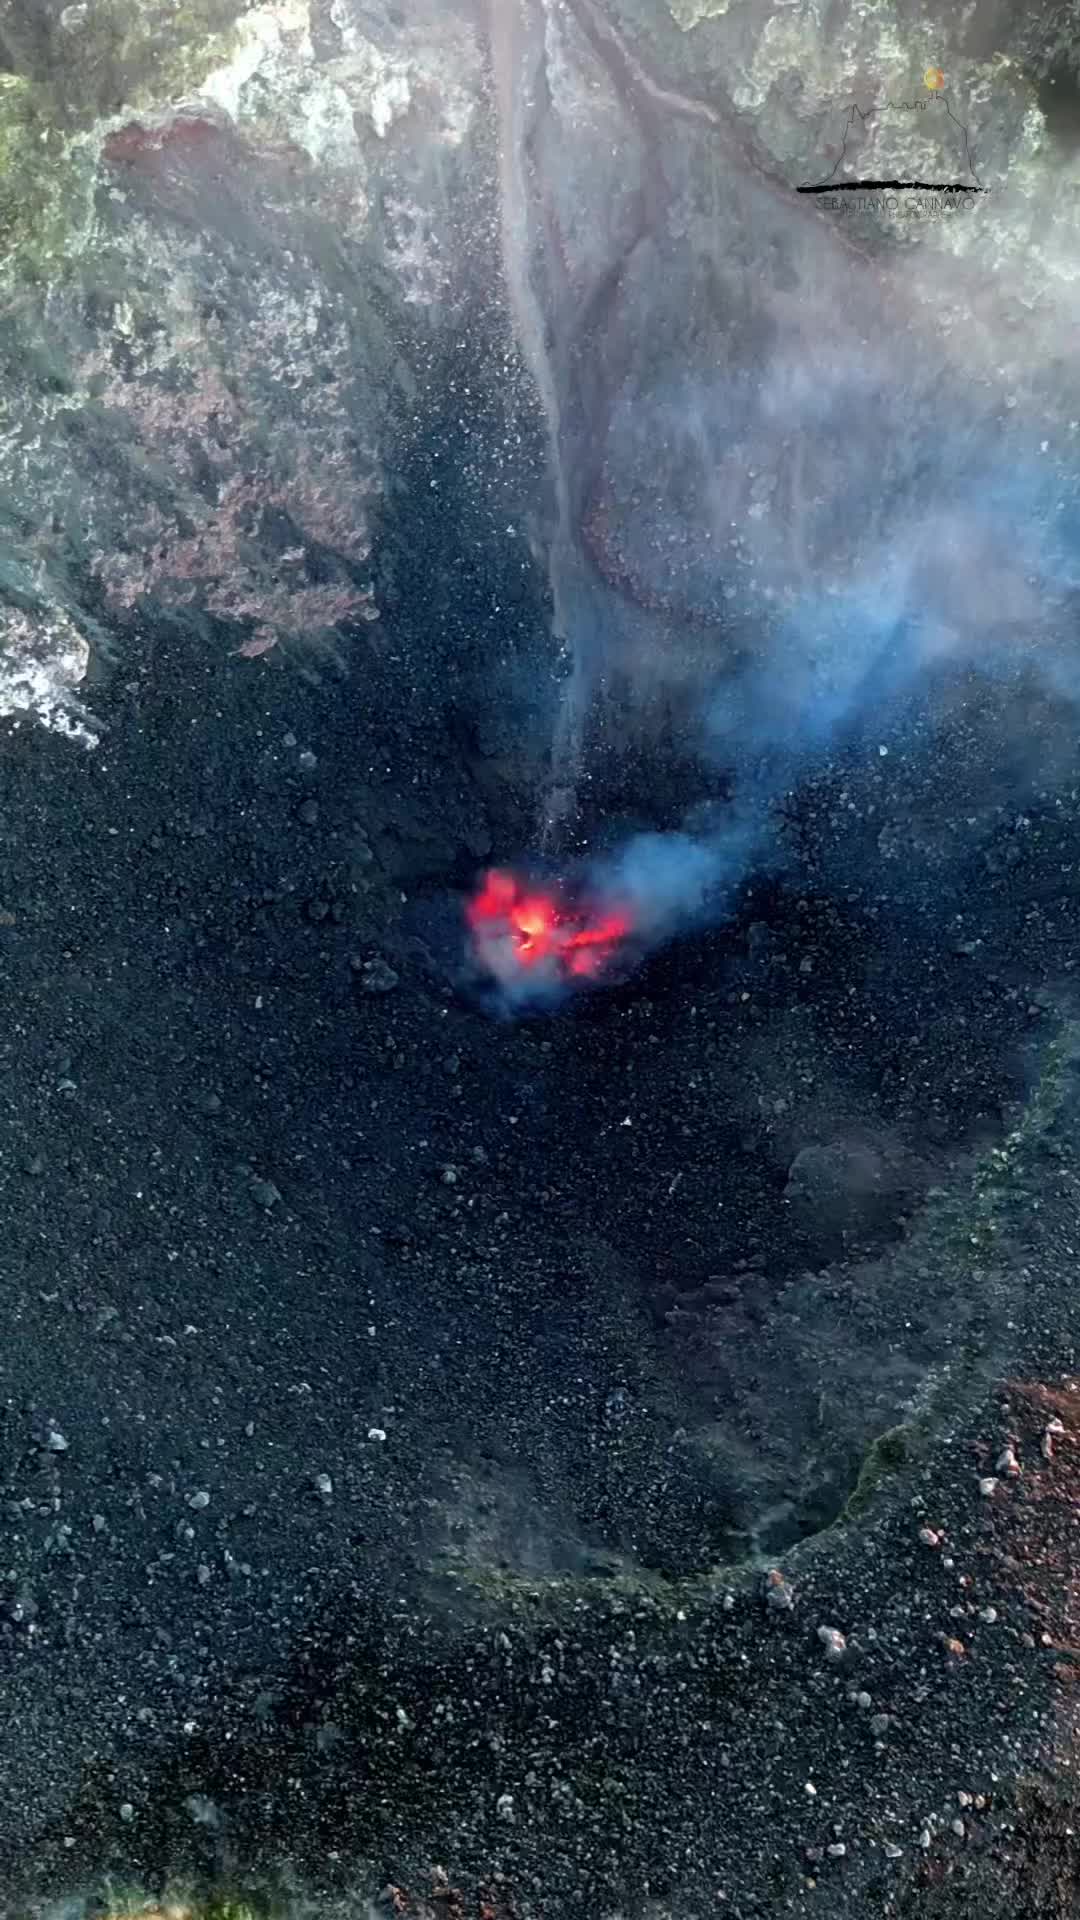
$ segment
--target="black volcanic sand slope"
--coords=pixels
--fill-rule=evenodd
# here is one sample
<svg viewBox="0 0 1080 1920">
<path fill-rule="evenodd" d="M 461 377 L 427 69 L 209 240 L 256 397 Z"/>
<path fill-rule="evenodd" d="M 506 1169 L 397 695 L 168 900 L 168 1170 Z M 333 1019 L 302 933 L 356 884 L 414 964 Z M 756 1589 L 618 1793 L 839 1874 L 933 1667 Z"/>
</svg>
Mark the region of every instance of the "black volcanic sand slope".
<svg viewBox="0 0 1080 1920">
<path fill-rule="evenodd" d="M 1020 722 L 1059 742 L 1067 715 L 1020 712 L 1021 690 L 991 689 L 843 749 L 778 821 L 781 869 L 747 887 L 730 924 L 656 957 L 635 980 L 549 1021 L 490 1023 L 452 988 L 453 892 L 477 866 L 526 843 L 548 698 L 544 606 L 518 548 L 430 584 L 477 545 L 447 506 L 399 570 L 381 651 L 360 634 L 342 663 L 236 658 L 212 629 L 133 627 L 90 697 L 107 731 L 93 753 L 24 725 L 4 739 L 0 951 L 5 1000 L 0 1156 L 3 1261 L 0 1861 L 9 1885 L 45 1888 L 292 1862 L 314 1885 L 406 1883 L 439 1861 L 474 1888 L 505 1870 L 524 1913 L 679 1896 L 679 1911 L 772 1912 L 819 1873 L 860 1888 L 910 1862 L 962 1847 L 949 1794 L 993 1794 L 999 1737 L 1036 1743 L 1051 1666 L 1004 1600 L 984 1600 L 967 1543 L 944 1555 L 919 1544 L 922 1519 L 974 1543 L 983 1510 L 961 1436 L 985 1432 L 988 1385 L 1028 1342 L 1029 1365 L 1067 1364 L 1063 1284 L 1073 1195 L 1068 1055 L 1044 1057 L 1068 995 L 1077 935 L 1074 797 L 999 769 Z M 709 1570 L 787 1547 L 841 1514 L 875 1435 L 900 1427 L 877 1464 L 915 1477 L 884 1517 L 825 1534 L 769 1603 L 745 1582 L 727 1610 Z M 675 819 L 688 794 L 656 764 L 623 774 L 622 811 Z M 443 669 L 510 625 L 505 705 Z M 969 1659 L 942 1645 L 963 1638 L 974 1601 L 1000 1610 Z M 957 1438 L 924 1469 L 919 1436 L 949 1420 Z M 851 1636 L 850 1656 L 830 1664 L 819 1624 Z"/>
</svg>

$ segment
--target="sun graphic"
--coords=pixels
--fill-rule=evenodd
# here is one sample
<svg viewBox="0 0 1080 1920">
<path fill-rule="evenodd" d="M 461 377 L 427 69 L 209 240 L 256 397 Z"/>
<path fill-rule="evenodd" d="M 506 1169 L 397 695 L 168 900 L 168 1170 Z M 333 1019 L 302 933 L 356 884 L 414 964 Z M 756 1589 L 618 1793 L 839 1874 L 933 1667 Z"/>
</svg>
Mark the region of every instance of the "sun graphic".
<svg viewBox="0 0 1080 1920">
<path fill-rule="evenodd" d="M 945 76 L 942 70 L 938 67 L 931 66 L 927 68 L 924 74 L 924 83 L 929 90 L 936 91 L 943 88 Z"/>
</svg>

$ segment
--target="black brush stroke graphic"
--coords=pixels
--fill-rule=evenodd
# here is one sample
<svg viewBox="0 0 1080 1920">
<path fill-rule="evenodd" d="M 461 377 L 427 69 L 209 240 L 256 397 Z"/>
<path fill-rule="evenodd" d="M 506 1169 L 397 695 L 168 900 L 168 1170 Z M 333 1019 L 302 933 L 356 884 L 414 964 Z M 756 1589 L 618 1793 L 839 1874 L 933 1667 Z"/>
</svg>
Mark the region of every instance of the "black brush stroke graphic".
<svg viewBox="0 0 1080 1920">
<path fill-rule="evenodd" d="M 866 190 L 931 191 L 958 194 L 978 194 L 988 192 L 986 188 L 951 182 L 907 181 L 896 179 L 870 179 L 840 182 L 830 181 L 814 185 L 801 185 L 795 190 L 801 194 L 820 194 Z"/>
</svg>

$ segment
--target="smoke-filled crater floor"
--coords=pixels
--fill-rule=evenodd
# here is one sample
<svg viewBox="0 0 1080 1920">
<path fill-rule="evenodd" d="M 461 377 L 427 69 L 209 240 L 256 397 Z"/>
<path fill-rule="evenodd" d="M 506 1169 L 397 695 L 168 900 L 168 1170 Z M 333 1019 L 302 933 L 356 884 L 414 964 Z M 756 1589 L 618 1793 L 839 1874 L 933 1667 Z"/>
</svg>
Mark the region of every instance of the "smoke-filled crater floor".
<svg viewBox="0 0 1080 1920">
<path fill-rule="evenodd" d="M 969 1220 L 971 1195 L 1022 1126 L 1071 973 L 1077 903 L 1059 883 L 1066 829 L 1061 793 L 1042 792 L 1025 815 L 998 800 L 1002 756 L 1023 691 L 942 685 L 865 738 L 853 737 L 778 804 L 768 858 L 710 908 L 707 895 L 661 945 L 649 937 L 650 891 L 678 892 L 691 799 L 713 835 L 724 831 L 727 785 L 662 737 L 636 756 L 609 717 L 565 852 L 522 858 L 522 809 L 488 815 L 498 865 L 457 852 L 448 879 L 424 882 L 404 919 L 406 956 L 437 992 L 441 1063 L 427 1062 L 450 1130 L 429 1144 L 433 1175 L 396 1250 L 405 1291 L 433 1264 L 426 1232 L 459 1249 L 446 1340 L 484 1362 L 493 1430 L 465 1471 L 469 1508 L 450 1529 L 449 1551 L 469 1561 L 482 1548 L 499 1566 L 687 1574 L 779 1554 L 849 1512 L 879 1435 L 931 1425 L 1005 1361 L 1009 1294 L 992 1277 L 994 1224 Z M 408 1006 L 402 996 L 379 1005 L 388 1051 Z M 1039 723 L 1068 727 L 1067 709 Z"/>
<path fill-rule="evenodd" d="M 215 622 L 177 614 L 114 623 L 88 683 L 100 747 L 14 725 L 5 743 L 4 946 L 12 1100 L 1 1114 L 13 1307 L 8 1355 L 8 1727 L 9 1871 L 43 1884 L 218 1868 L 289 1858 L 314 1884 L 355 1871 L 372 1885 L 456 1852 L 483 1885 L 507 1823 L 496 1802 L 583 1730 L 570 1681 L 546 1719 L 491 1654 L 505 1640 L 544 1675 L 572 1638 L 587 1693 L 632 1610 L 661 1662 L 689 1607 L 714 1635 L 717 1581 L 730 1582 L 737 1685 L 710 1638 L 695 1721 L 722 1716 L 730 1765 L 754 1765 L 756 1704 L 740 1705 L 745 1671 L 784 1714 L 819 1623 L 867 1619 L 899 1588 L 890 1569 L 937 1507 L 902 1508 L 899 1543 L 870 1552 L 869 1525 L 897 1476 L 922 1470 L 1024 1352 L 1059 1353 L 1069 1287 L 1030 1279 L 1070 1253 L 1073 970 L 1080 942 L 1072 708 L 1017 676 L 940 673 L 836 735 L 793 779 L 770 779 L 756 847 L 719 879 L 711 850 L 739 840 L 732 766 L 702 748 L 692 709 L 600 685 L 588 709 L 573 800 L 549 823 L 550 746 L 566 684 L 543 573 L 468 479 L 453 429 L 424 430 L 403 468 L 375 579 L 387 631 L 349 630 L 348 651 L 237 653 Z M 617 1889 L 620 1870 L 574 1843 L 537 1881 L 545 1915 L 579 1883 Z M 602 1762 L 644 1806 L 655 1790 L 630 1718 Z M 789 1588 L 776 1562 L 821 1591 L 758 1665 Z M 664 1836 L 640 1818 L 636 1876 L 655 1875 Z M 910 1664 L 900 1655 L 865 1687 L 899 1700 Z M 837 1692 L 830 1736 L 841 1767 L 851 1711 Z M 644 1710 L 680 1716 L 679 1696 L 661 1686 Z M 699 1819 L 680 1782 L 667 1819 Z M 295 1779 L 310 1817 L 292 1822 Z"/>
<path fill-rule="evenodd" d="M 868 1506 L 892 1478 L 979 1406 L 1013 1361 L 1025 1233 L 1053 1211 L 1060 1125 L 1072 1125 L 1071 976 L 1080 946 L 1076 798 L 1065 782 L 1026 777 L 1024 810 L 1001 799 L 1001 769 L 1017 737 L 1040 742 L 1040 769 L 1070 740 L 1068 710 L 1037 709 L 1019 686 L 941 686 L 865 738 L 852 734 L 776 800 L 767 857 L 751 863 L 719 904 L 648 938 L 651 888 L 671 899 L 689 822 L 720 832 L 732 800 L 725 769 L 700 764 L 668 719 L 650 729 L 600 707 L 574 814 L 542 848 L 537 822 L 547 737 L 534 705 L 508 697 L 492 739 L 492 700 L 465 678 L 449 698 L 438 644 L 431 655 L 440 556 L 468 548 L 453 516 L 423 518 L 432 451 L 419 451 L 402 513 L 425 562 L 395 578 L 394 656 L 361 645 L 349 671 L 310 656 L 252 663 L 223 652 L 220 634 L 178 620 L 124 631 L 122 671 L 104 661 L 92 694 L 114 744 L 96 755 L 14 729 L 4 764 L 19 835 L 6 846 L 8 894 L 28 923 L 8 930 L 10 1058 L 39 1094 L 3 1119 L 20 1204 L 8 1214 L 8 1255 L 20 1280 L 8 1464 L 13 1498 L 30 1503 L 10 1544 L 11 1764 L 26 1778 L 49 1756 L 49 1815 L 42 1838 L 38 1791 L 10 1830 L 37 1834 L 33 1874 L 154 1874 L 173 1864 L 218 1871 L 219 1819 L 238 1850 L 225 1863 L 276 1860 L 285 1845 L 306 1873 L 334 1879 L 320 1840 L 325 1819 L 373 1876 L 394 1871 L 381 1780 L 397 1766 L 384 1726 L 434 1697 L 460 1701 L 461 1781 L 473 1782 L 470 1635 L 533 1633 L 515 1610 L 534 1601 L 596 1623 L 724 1576 L 745 1592 L 747 1646 L 756 1646 L 760 1579 L 778 1560 L 857 1538 Z M 517 560 L 489 564 L 445 599 L 456 610 L 433 640 L 466 659 L 501 629 Z M 402 1847 L 442 1847 L 443 1804 L 429 1796 L 457 1778 L 440 1732 L 419 1776 L 403 1750 L 404 1804 L 421 1838 Z M 139 1825 L 115 1813 L 115 1764 L 66 1739 L 70 1688 L 100 1731 L 138 1753 Z M 516 681 L 558 692 L 541 581 L 522 589 Z M 53 1528 L 62 1510 L 77 1560 L 105 1530 L 89 1617 L 66 1614 Z M 318 1818 L 286 1840 L 277 1783 L 300 1778 Z M 481 1877 L 491 1857 L 486 1814 L 461 1845 Z M 514 1739 L 523 1767 L 537 1740 L 528 1692 Z M 516 1711 L 494 1671 L 480 1721 Z M 1048 1214 L 1028 1216 L 1030 1156 Z M 76 892 L 65 884 L 83 846 L 95 849 Z"/>
</svg>

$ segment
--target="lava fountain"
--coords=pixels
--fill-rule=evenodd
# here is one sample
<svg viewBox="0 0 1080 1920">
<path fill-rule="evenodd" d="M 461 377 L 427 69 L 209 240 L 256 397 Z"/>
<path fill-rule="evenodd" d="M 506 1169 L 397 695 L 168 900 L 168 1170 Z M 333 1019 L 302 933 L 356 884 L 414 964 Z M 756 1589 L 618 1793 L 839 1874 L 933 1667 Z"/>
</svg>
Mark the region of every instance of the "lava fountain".
<svg viewBox="0 0 1080 1920">
<path fill-rule="evenodd" d="M 530 870 L 493 869 L 484 874 L 464 910 L 471 974 L 484 998 L 506 1013 L 551 1010 L 575 992 L 624 982 L 652 949 L 668 939 L 727 918 L 754 845 L 761 843 L 760 823 L 729 810 L 725 822 L 700 839 L 683 831 L 637 833 L 618 848 L 555 878 Z"/>
<path fill-rule="evenodd" d="M 552 1006 L 576 989 L 609 981 L 622 971 L 634 945 L 634 918 L 628 902 L 591 894 L 581 881 L 542 882 L 502 868 L 487 871 L 465 909 L 473 962 L 480 979 L 512 1008 Z"/>
</svg>

